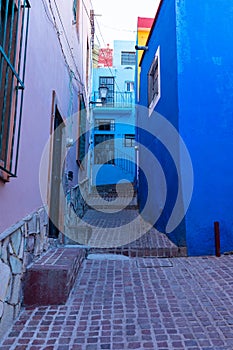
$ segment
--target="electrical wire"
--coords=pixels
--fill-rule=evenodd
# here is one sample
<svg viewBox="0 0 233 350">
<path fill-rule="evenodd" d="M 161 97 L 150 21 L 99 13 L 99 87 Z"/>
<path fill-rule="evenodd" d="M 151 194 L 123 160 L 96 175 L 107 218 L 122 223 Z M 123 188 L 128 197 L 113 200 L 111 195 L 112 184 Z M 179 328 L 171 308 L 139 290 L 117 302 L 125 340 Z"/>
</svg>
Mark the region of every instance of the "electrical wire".
<svg viewBox="0 0 233 350">
<path fill-rule="evenodd" d="M 52 7 L 51 0 L 48 0 L 50 9 L 52 16 L 53 20 L 53 24 L 54 28 L 55 28 L 59 43 L 64 60 L 66 65 L 69 72 L 69 74 L 73 74 L 73 78 L 83 87 L 84 87 L 84 85 L 82 81 L 80 79 L 78 75 L 78 78 L 70 66 L 68 62 L 68 60 L 65 53 L 62 42 L 60 37 L 61 35 L 61 34 L 58 27 L 55 15 Z"/>
<path fill-rule="evenodd" d="M 71 45 L 70 47 L 69 39 L 68 39 L 66 31 L 63 23 L 59 9 L 57 5 L 56 0 L 53 0 L 55 5 L 56 9 L 60 22 L 62 26 L 63 31 L 65 35 L 65 37 L 70 53 L 71 56 L 74 63 L 75 68 L 80 80 L 81 80 L 81 77 L 77 66 L 76 63 L 72 50 Z"/>
<path fill-rule="evenodd" d="M 45 4 L 45 0 L 42 0 L 42 3 L 47 17 L 49 21 L 52 25 L 54 28 L 55 26 L 52 20 L 51 19 L 50 14 L 49 16 L 47 5 Z"/>
</svg>

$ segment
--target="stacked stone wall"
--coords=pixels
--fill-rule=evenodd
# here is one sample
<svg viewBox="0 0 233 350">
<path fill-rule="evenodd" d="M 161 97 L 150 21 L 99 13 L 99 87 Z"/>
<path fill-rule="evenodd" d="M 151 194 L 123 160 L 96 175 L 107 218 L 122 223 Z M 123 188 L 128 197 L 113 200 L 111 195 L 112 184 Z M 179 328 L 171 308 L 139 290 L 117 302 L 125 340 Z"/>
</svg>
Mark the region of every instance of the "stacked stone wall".
<svg viewBox="0 0 233 350">
<path fill-rule="evenodd" d="M 29 264 L 46 251 L 47 251 L 51 243 L 48 237 L 48 217 L 45 208 L 40 208 L 39 210 L 28 216 L 16 224 L 0 234 L 0 340 L 12 324 L 13 320 L 18 316 L 20 310 L 23 297 L 22 292 L 22 283 L 25 271 Z"/>
</svg>

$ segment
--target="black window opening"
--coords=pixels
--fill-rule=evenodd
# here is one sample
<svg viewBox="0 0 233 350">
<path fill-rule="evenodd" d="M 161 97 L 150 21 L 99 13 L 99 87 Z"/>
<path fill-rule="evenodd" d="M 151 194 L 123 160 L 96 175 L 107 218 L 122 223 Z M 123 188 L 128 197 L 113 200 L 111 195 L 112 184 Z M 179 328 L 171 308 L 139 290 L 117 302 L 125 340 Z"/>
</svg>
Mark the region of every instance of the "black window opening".
<svg viewBox="0 0 233 350">
<path fill-rule="evenodd" d="M 102 131 L 114 131 L 115 129 L 115 120 L 113 119 L 96 119 L 95 122 L 95 130 Z"/>
<path fill-rule="evenodd" d="M 106 103 L 110 104 L 113 103 L 114 103 L 114 97 L 115 85 L 115 81 L 114 77 L 99 77 L 99 87 L 103 86 L 108 88 L 107 96 L 106 99 Z"/>
<path fill-rule="evenodd" d="M 135 135 L 133 134 L 126 134 L 124 138 L 124 146 L 127 147 L 134 147 L 135 145 Z"/>
<path fill-rule="evenodd" d="M 63 119 L 56 105 L 55 114 L 53 130 L 53 147 L 51 179 L 50 199 L 49 204 L 49 237 L 58 238 L 59 234 L 60 210 L 60 188 L 62 180 L 62 130 L 64 127 Z"/>
<path fill-rule="evenodd" d="M 18 158 L 21 127 L 23 100 L 24 81 L 26 65 L 26 57 L 30 4 L 28 0 L 2 0 L 0 3 L 1 14 L 0 39 L 0 171 L 0 177 L 7 182 L 10 176 L 16 177 L 17 173 Z"/>
<path fill-rule="evenodd" d="M 158 57 L 157 55 L 151 67 L 148 78 L 148 105 L 150 105 L 153 100 L 159 95 L 159 66 Z"/>
<path fill-rule="evenodd" d="M 95 164 L 115 164 L 114 155 L 115 154 L 114 149 L 114 135 L 110 134 L 102 134 L 98 135 L 94 135 L 94 145 L 95 146 L 94 153 L 94 160 Z"/>
<path fill-rule="evenodd" d="M 121 65 L 135 65 L 136 63 L 136 53 L 134 52 L 126 51 L 122 51 L 121 54 Z"/>
</svg>

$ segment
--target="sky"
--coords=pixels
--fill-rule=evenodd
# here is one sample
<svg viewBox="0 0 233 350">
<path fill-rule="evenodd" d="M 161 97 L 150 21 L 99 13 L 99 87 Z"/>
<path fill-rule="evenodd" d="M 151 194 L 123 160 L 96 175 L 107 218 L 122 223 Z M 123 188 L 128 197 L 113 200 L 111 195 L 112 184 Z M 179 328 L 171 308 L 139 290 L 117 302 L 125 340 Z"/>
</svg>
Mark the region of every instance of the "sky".
<svg viewBox="0 0 233 350">
<path fill-rule="evenodd" d="M 149 17 L 154 18 L 157 10 L 158 4 L 160 0 L 119 0 L 115 1 L 109 0 L 92 0 L 92 4 L 94 9 L 95 17 L 95 27 L 96 37 L 95 42 L 102 47 L 106 47 L 107 44 L 110 44 L 111 48 L 113 45 L 113 40 L 136 40 L 136 35 L 137 17 Z"/>
</svg>

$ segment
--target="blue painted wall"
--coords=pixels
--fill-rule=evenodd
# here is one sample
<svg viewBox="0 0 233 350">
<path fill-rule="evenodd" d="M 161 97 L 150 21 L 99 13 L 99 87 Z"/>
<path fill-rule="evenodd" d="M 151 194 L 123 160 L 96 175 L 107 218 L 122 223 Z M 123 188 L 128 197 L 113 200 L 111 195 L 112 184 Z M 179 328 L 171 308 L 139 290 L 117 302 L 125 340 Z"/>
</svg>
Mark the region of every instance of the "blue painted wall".
<svg viewBox="0 0 233 350">
<path fill-rule="evenodd" d="M 177 27 L 178 71 L 179 93 L 179 117 L 180 131 L 185 141 L 191 155 L 194 169 L 195 183 L 191 205 L 186 217 L 187 241 L 189 255 L 206 254 L 214 254 L 213 225 L 214 221 L 220 221 L 221 239 L 221 252 L 233 250 L 233 37 L 232 33 L 233 13 L 233 6 L 230 0 L 221 0 L 189 1 L 177 1 Z"/>
<path fill-rule="evenodd" d="M 92 184 L 95 185 L 114 184 L 127 181 L 133 182 L 135 178 L 135 147 L 124 147 L 124 138 L 125 134 L 135 134 L 135 120 L 134 97 L 134 92 L 132 92 L 132 104 L 131 108 L 127 107 L 113 107 L 103 108 L 98 106 L 92 109 L 93 123 L 97 119 L 113 119 L 115 122 L 115 130 L 111 131 L 99 131 L 92 129 L 92 134 L 93 144 L 94 146 L 94 134 L 113 134 L 115 139 L 114 143 L 116 148 L 115 152 L 115 156 L 118 157 L 122 156 L 122 166 L 110 164 L 104 165 L 94 163 L 94 157 L 92 157 L 92 162 L 91 166 L 92 172 Z M 120 96 L 122 92 L 126 92 L 126 82 L 132 81 L 133 82 L 135 78 L 135 65 L 125 66 L 121 64 L 121 51 L 135 51 L 135 42 L 131 41 L 126 41 L 116 40 L 114 42 L 113 59 L 113 67 L 107 68 L 97 68 L 93 69 L 93 80 L 92 89 L 93 93 L 92 100 L 94 99 L 94 92 L 99 90 L 99 77 L 115 77 L 115 92 Z M 126 159 L 132 159 L 133 163 L 127 163 Z"/>
<path fill-rule="evenodd" d="M 139 202 L 141 210 L 147 204 L 144 214 L 145 219 L 154 224 L 155 213 L 160 211 L 164 207 L 159 220 L 155 223 L 155 227 L 165 233 L 165 228 L 175 203 L 177 195 L 178 187 L 177 173 L 175 165 L 169 153 L 166 148 L 154 135 L 157 119 L 155 114 L 149 116 L 148 105 L 148 97 L 147 93 L 148 87 L 148 72 L 158 48 L 160 45 L 161 81 L 161 97 L 155 109 L 159 113 L 169 120 L 175 128 L 179 129 L 178 120 L 178 102 L 177 79 L 177 58 L 175 28 L 176 24 L 175 15 L 175 4 L 173 0 L 166 0 L 163 4 L 154 29 L 151 35 L 149 43 L 149 50 L 145 52 L 141 67 L 140 84 L 140 105 L 146 108 L 140 107 L 137 116 L 138 133 L 140 165 L 139 176 Z M 185 231 L 185 227 L 183 223 L 176 230 L 167 236 L 180 246 L 186 245 Z M 165 174 L 167 189 L 167 199 L 164 206 L 161 190 L 163 180 L 161 176 L 152 165 L 154 165 L 156 158 L 161 165 Z M 142 145 L 150 150 L 153 154 L 148 160 L 148 154 L 144 152 Z M 155 193 L 149 200 L 145 189 L 148 185 L 148 192 Z M 173 146 L 178 148 L 178 145 Z"/>
<path fill-rule="evenodd" d="M 178 130 L 188 149 L 192 159 L 194 174 L 194 188 L 191 203 L 184 220 L 176 230 L 168 235 L 175 243 L 187 244 L 189 255 L 215 254 L 213 225 L 215 220 L 220 222 L 221 239 L 221 252 L 233 250 L 233 116 L 233 38 L 232 34 L 233 10 L 231 1 L 227 0 L 184 1 L 172 0 L 164 0 L 158 17 L 149 41 L 149 49 L 145 54 L 142 63 L 140 105 L 147 106 L 147 74 L 155 53 L 159 44 L 161 51 L 161 97 L 155 109 L 170 121 Z M 146 144 L 158 159 L 164 171 L 168 188 L 168 193 L 165 207 L 159 220 L 156 225 L 159 229 L 164 229 L 174 203 L 177 192 L 177 183 L 174 166 L 165 149 L 159 144 L 158 140 L 147 137 L 145 132 L 139 131 L 140 143 Z M 142 117 L 138 124 L 142 128 L 147 128 L 153 132 L 156 120 L 142 112 Z M 146 181 L 145 176 L 141 176 L 139 194 L 142 208 L 146 201 L 143 189 Z M 160 193 L 158 183 L 149 178 L 150 187 L 149 191 Z M 153 212 L 159 204 L 155 199 L 148 211 L 148 218 L 153 218 Z M 145 167 L 147 162 L 142 150 L 140 154 L 140 165 Z M 151 178 L 156 175 L 152 173 Z"/>
</svg>

